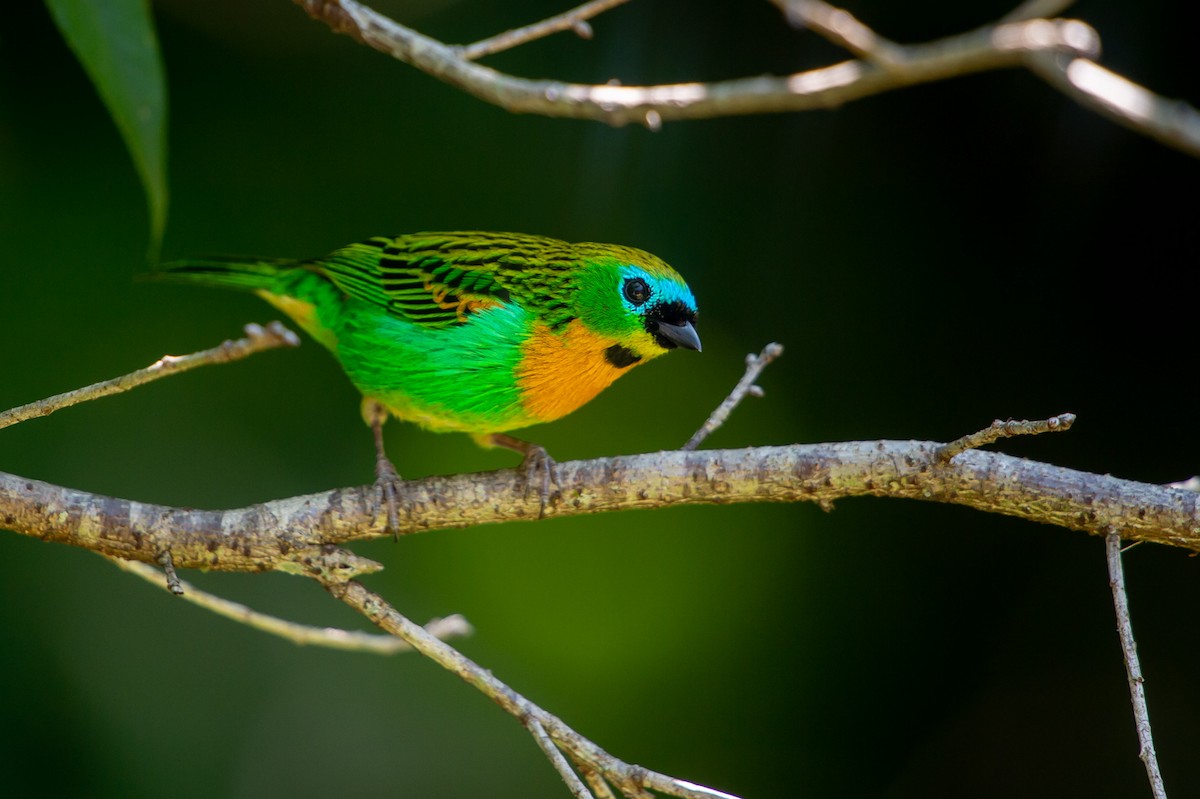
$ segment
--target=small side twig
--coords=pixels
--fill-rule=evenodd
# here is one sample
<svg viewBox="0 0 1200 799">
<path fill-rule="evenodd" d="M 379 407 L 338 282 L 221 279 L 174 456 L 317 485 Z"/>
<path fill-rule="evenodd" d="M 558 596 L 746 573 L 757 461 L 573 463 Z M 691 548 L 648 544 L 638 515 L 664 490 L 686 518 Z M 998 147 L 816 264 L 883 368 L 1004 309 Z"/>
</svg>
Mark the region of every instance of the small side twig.
<svg viewBox="0 0 1200 799">
<path fill-rule="evenodd" d="M 165 588 L 171 593 L 176 596 L 183 596 L 185 592 L 183 585 L 175 570 L 173 560 L 169 550 L 159 554 L 158 561 L 163 570 L 163 576 L 165 576 Z"/>
<path fill-rule="evenodd" d="M 186 600 L 221 616 L 301 645 L 312 645 L 341 650 L 389 654 L 411 651 L 413 647 L 394 636 L 307 625 L 289 621 L 256 611 L 242 604 L 222 598 L 202 590 L 176 577 L 175 581 L 182 593 L 177 594 Z M 425 630 L 438 639 L 467 636 L 474 632 L 471 626 L 462 615 L 455 614 L 444 618 L 433 619 L 424 626 Z M 163 573 L 146 563 L 110 557 L 110 561 L 119 568 L 166 590 L 172 590 L 163 579 Z"/>
<path fill-rule="evenodd" d="M 1125 662 L 1137 733 L 1140 745 L 1140 758 L 1144 763 L 1154 799 L 1166 799 L 1167 797 L 1154 746 L 1143 677 L 1133 635 L 1121 559 L 1121 541 L 1119 533 L 1111 527 L 1105 538 L 1110 587 L 1112 591 L 1118 631 Z"/>
<path fill-rule="evenodd" d="M 629 1 L 627 0 L 591 0 L 571 10 L 539 22 L 499 34 L 463 47 L 460 52 L 461 57 L 468 60 L 475 60 L 485 56 L 494 54 L 561 31 L 572 30 L 582 39 L 592 39 L 592 29 L 587 21 L 605 11 Z"/>
<path fill-rule="evenodd" d="M 905 54 L 903 47 L 879 35 L 848 12 L 820 0 L 771 0 L 781 7 L 793 25 L 806 27 L 820 34 L 833 43 L 866 60 L 885 68 L 896 66 L 905 60 Z"/>
<path fill-rule="evenodd" d="M 718 429 L 747 394 L 759 397 L 763 396 L 763 391 L 755 382 L 765 367 L 782 354 L 784 348 L 780 344 L 773 342 L 767 345 L 758 356 L 751 354 L 746 355 L 746 370 L 742 378 L 722 403 L 716 408 L 705 422 L 681 448 L 685 451 L 695 450 L 702 441 Z"/>
<path fill-rule="evenodd" d="M 969 449 L 975 449 L 997 441 L 1001 438 L 1070 430 L 1077 416 L 1072 413 L 1063 413 L 1045 420 L 1023 421 L 1010 420 L 1006 421 L 996 420 L 987 428 L 944 444 L 935 453 L 936 460 L 943 463 L 947 462 L 957 455 Z"/>
<path fill-rule="evenodd" d="M 238 340 L 228 340 L 210 349 L 181 356 L 164 356 L 152 365 L 125 375 L 11 409 L 0 413 L 0 429 L 34 418 L 41 417 L 82 402 L 120 393 L 149 382 L 201 366 L 235 361 L 261 351 L 285 346 L 294 347 L 300 344 L 299 336 L 276 321 L 264 326 L 249 324 L 244 327 L 246 337 Z"/>
<path fill-rule="evenodd" d="M 523 722 L 543 752 L 558 772 L 572 794 L 578 799 L 596 799 L 593 794 L 575 772 L 564 754 L 558 748 L 537 719 L 532 717 L 526 717 Z"/>
</svg>

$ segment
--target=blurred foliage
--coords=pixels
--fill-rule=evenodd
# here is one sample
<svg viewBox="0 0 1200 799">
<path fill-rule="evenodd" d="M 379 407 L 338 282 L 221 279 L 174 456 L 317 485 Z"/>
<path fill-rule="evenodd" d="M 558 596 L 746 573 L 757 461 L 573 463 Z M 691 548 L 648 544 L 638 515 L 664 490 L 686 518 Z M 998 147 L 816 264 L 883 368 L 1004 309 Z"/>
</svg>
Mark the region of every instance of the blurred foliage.
<svg viewBox="0 0 1200 799">
<path fill-rule="evenodd" d="M 1197 283 L 1194 198 L 1200 164 L 1088 113 L 1021 70 L 983 75 L 864 100 L 834 111 L 670 124 L 659 132 L 505 114 L 313 23 L 291 3 L 165 0 L 153 5 L 171 92 L 172 217 L 163 257 L 219 253 L 307 256 L 374 234 L 443 228 L 506 229 L 645 247 L 686 274 L 700 302 L 704 354 L 677 353 L 625 378 L 580 412 L 529 434 L 560 460 L 676 447 L 740 376 L 742 355 L 778 339 L 788 351 L 761 379 L 768 395 L 740 409 L 707 447 L 886 437 L 950 439 L 1000 418 L 1079 413 L 1071 433 L 1002 443 L 1003 450 L 1078 468 L 1160 483 L 1200 472 L 1192 358 Z M 616 755 L 748 797 L 1131 796 L 1146 794 L 1098 539 L 952 507 L 859 499 L 826 514 L 806 505 L 688 508 L 436 533 L 355 547 L 388 567 L 368 582 L 416 620 L 462 611 L 479 629 L 463 651 Z M 298 648 L 189 607 L 84 553 L 8 534 L 3 545 L 0 764 L 12 795 L 119 796 L 566 796 L 558 778 L 518 723 L 418 656 L 387 658 Z M 216 343 L 274 314 L 254 296 L 130 282 L 145 264 L 149 219 L 119 133 L 42 5 L 16 4 L 0 27 L 0 251 L 4 260 L 0 407 L 10 407 Z M 372 450 L 354 392 L 325 351 L 311 344 L 189 374 L 1 432 L 0 469 L 73 487 L 160 503 L 222 508 L 371 480 Z M 490 60 L 517 74 L 627 83 L 711 79 L 804 68 L 844 57 L 817 37 L 787 28 L 769 3 L 635 2 L 596 19 L 591 43 L 563 34 Z M 1126 556 L 1131 601 L 1168 790 L 1180 797 L 1200 792 L 1196 562 L 1181 551 L 1141 546 Z M 1165 94 L 1200 98 L 1190 34 L 1173 4 L 1094 1 L 1073 8 L 1103 35 L 1107 64 Z M 565 3 L 393 2 L 377 7 L 433 35 L 462 43 L 563 10 Z M 301 621 L 354 626 L 361 622 L 311 585 L 284 576 L 186 575 L 207 589 Z M 857 3 L 851 10 L 888 36 L 918 41 L 981 25 L 1008 11 L 1009 3 Z M 397 424 L 388 426 L 389 448 L 405 476 L 511 467 L 512 456 Z"/>
<path fill-rule="evenodd" d="M 162 64 L 148 0 L 108 0 L 104 3 L 91 3 L 74 0 L 45 0 L 51 15 L 70 47 L 75 52 L 113 118 L 130 152 L 145 189 L 150 212 L 151 253 L 157 253 L 165 226 L 167 210 L 167 188 L 165 143 L 167 106 Z"/>
</svg>

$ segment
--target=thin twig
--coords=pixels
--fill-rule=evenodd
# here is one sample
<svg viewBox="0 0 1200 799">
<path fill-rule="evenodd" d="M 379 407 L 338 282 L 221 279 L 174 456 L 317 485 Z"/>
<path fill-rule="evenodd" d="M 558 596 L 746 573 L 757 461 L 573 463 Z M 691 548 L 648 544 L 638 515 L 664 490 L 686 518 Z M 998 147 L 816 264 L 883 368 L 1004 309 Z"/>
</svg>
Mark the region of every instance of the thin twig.
<svg viewBox="0 0 1200 799">
<path fill-rule="evenodd" d="M 460 53 L 463 59 L 476 60 L 485 56 L 494 54 L 561 31 L 572 30 L 580 37 L 586 39 L 592 39 L 592 30 L 587 21 L 605 11 L 629 1 L 630 0 L 591 0 L 571 10 L 539 22 L 508 31 L 461 48 Z"/>
<path fill-rule="evenodd" d="M 1109 576 L 1122 651 L 1124 656 L 1131 699 L 1140 748 L 1140 757 L 1144 763 L 1154 799 L 1166 799 L 1166 792 L 1156 755 L 1145 693 L 1144 680 L 1141 670 L 1133 634 L 1124 581 L 1121 554 L 1121 541 L 1119 533 L 1113 527 L 1106 536 L 1106 551 Z"/>
<path fill-rule="evenodd" d="M 783 353 L 782 345 L 772 342 L 767 345 L 758 356 L 749 353 L 745 358 L 746 368 L 744 375 L 724 401 L 715 409 L 705 422 L 680 449 L 687 451 L 695 450 L 701 442 L 721 426 L 747 394 L 762 397 L 764 392 L 755 383 L 764 368 Z"/>
<path fill-rule="evenodd" d="M 906 57 L 903 47 L 877 34 L 847 11 L 833 6 L 821 0 L 771 0 L 782 9 L 793 24 L 812 29 L 833 43 L 867 60 L 886 68 L 891 68 L 901 63 Z"/>
<path fill-rule="evenodd" d="M 729 794 L 665 775 L 619 760 L 576 732 L 555 716 L 534 704 L 498 679 L 491 673 L 403 616 L 381 597 L 352 580 L 343 582 L 331 580 L 323 573 L 310 574 L 334 596 L 359 612 L 386 631 L 409 643 L 422 654 L 462 678 L 532 730 L 531 723 L 536 721 L 550 739 L 564 754 L 581 767 L 591 768 L 623 792 L 638 794 L 648 790 L 686 799 L 737 799 Z"/>
<path fill-rule="evenodd" d="M 261 351 L 284 346 L 299 346 L 300 341 L 297 335 L 276 321 L 264 326 L 249 324 L 245 326 L 246 337 L 238 340 L 228 340 L 213 348 L 182 356 L 165 356 L 150 366 L 125 375 L 41 400 L 0 413 L 0 429 L 30 419 L 48 415 L 56 411 L 82 402 L 123 392 L 149 382 L 201 366 L 235 361 Z"/>
<path fill-rule="evenodd" d="M 994 442 L 1001 438 L 1025 435 L 1036 435 L 1048 432 L 1057 432 L 1069 430 L 1076 418 L 1075 414 L 1064 413 L 1045 420 L 1027 421 L 1010 420 L 1006 421 L 996 420 L 988 427 L 945 444 L 937 451 L 937 459 L 944 463 L 964 451 L 981 447 Z"/>
<path fill-rule="evenodd" d="M 537 718 L 527 717 L 524 721 L 525 725 L 545 755 L 554 766 L 573 795 L 578 799 L 597 799 L 572 768 L 570 763 L 546 732 Z"/>
<path fill-rule="evenodd" d="M 316 627 L 285 620 L 253 610 L 244 605 L 213 595 L 177 578 L 183 592 L 181 596 L 188 601 L 224 617 L 301 645 L 312 645 L 342 650 L 389 654 L 411 651 L 413 647 L 394 636 L 351 631 L 327 627 Z M 432 620 L 423 628 L 439 639 L 466 636 L 472 633 L 471 625 L 461 616 L 456 614 L 443 618 Z M 168 588 L 161 572 L 148 564 L 117 558 L 108 558 L 112 563 L 123 570 L 132 573 L 161 588 Z"/>
</svg>

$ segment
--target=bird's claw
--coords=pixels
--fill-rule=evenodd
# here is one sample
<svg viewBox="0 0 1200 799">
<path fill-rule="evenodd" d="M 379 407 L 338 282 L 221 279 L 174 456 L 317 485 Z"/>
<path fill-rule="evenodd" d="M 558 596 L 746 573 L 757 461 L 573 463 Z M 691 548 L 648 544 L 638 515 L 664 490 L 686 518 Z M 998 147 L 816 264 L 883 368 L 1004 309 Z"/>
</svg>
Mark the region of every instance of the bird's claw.
<svg viewBox="0 0 1200 799">
<path fill-rule="evenodd" d="M 528 499 L 531 489 L 537 485 L 539 496 L 539 519 L 544 518 L 546 508 L 552 495 L 551 485 L 558 486 L 557 463 L 544 448 L 538 445 L 529 445 L 520 467 L 524 474 L 525 488 L 524 497 Z"/>
<path fill-rule="evenodd" d="M 387 520 L 387 529 L 393 536 L 394 541 L 398 541 L 399 531 L 398 508 L 398 497 L 401 480 L 399 475 L 389 460 L 382 458 L 377 461 L 376 474 L 376 486 L 380 489 L 382 502 L 386 508 Z"/>
</svg>

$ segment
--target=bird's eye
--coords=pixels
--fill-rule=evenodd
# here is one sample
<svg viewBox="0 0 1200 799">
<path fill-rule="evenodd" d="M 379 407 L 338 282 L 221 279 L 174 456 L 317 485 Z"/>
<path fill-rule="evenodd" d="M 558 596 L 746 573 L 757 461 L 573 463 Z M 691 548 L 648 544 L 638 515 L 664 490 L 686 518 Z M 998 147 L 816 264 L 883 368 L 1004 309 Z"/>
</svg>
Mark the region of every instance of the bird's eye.
<svg viewBox="0 0 1200 799">
<path fill-rule="evenodd" d="M 625 281 L 623 291 L 627 300 L 635 306 L 639 306 L 645 303 L 649 297 L 651 292 L 649 287 L 643 278 L 630 278 Z"/>
</svg>

